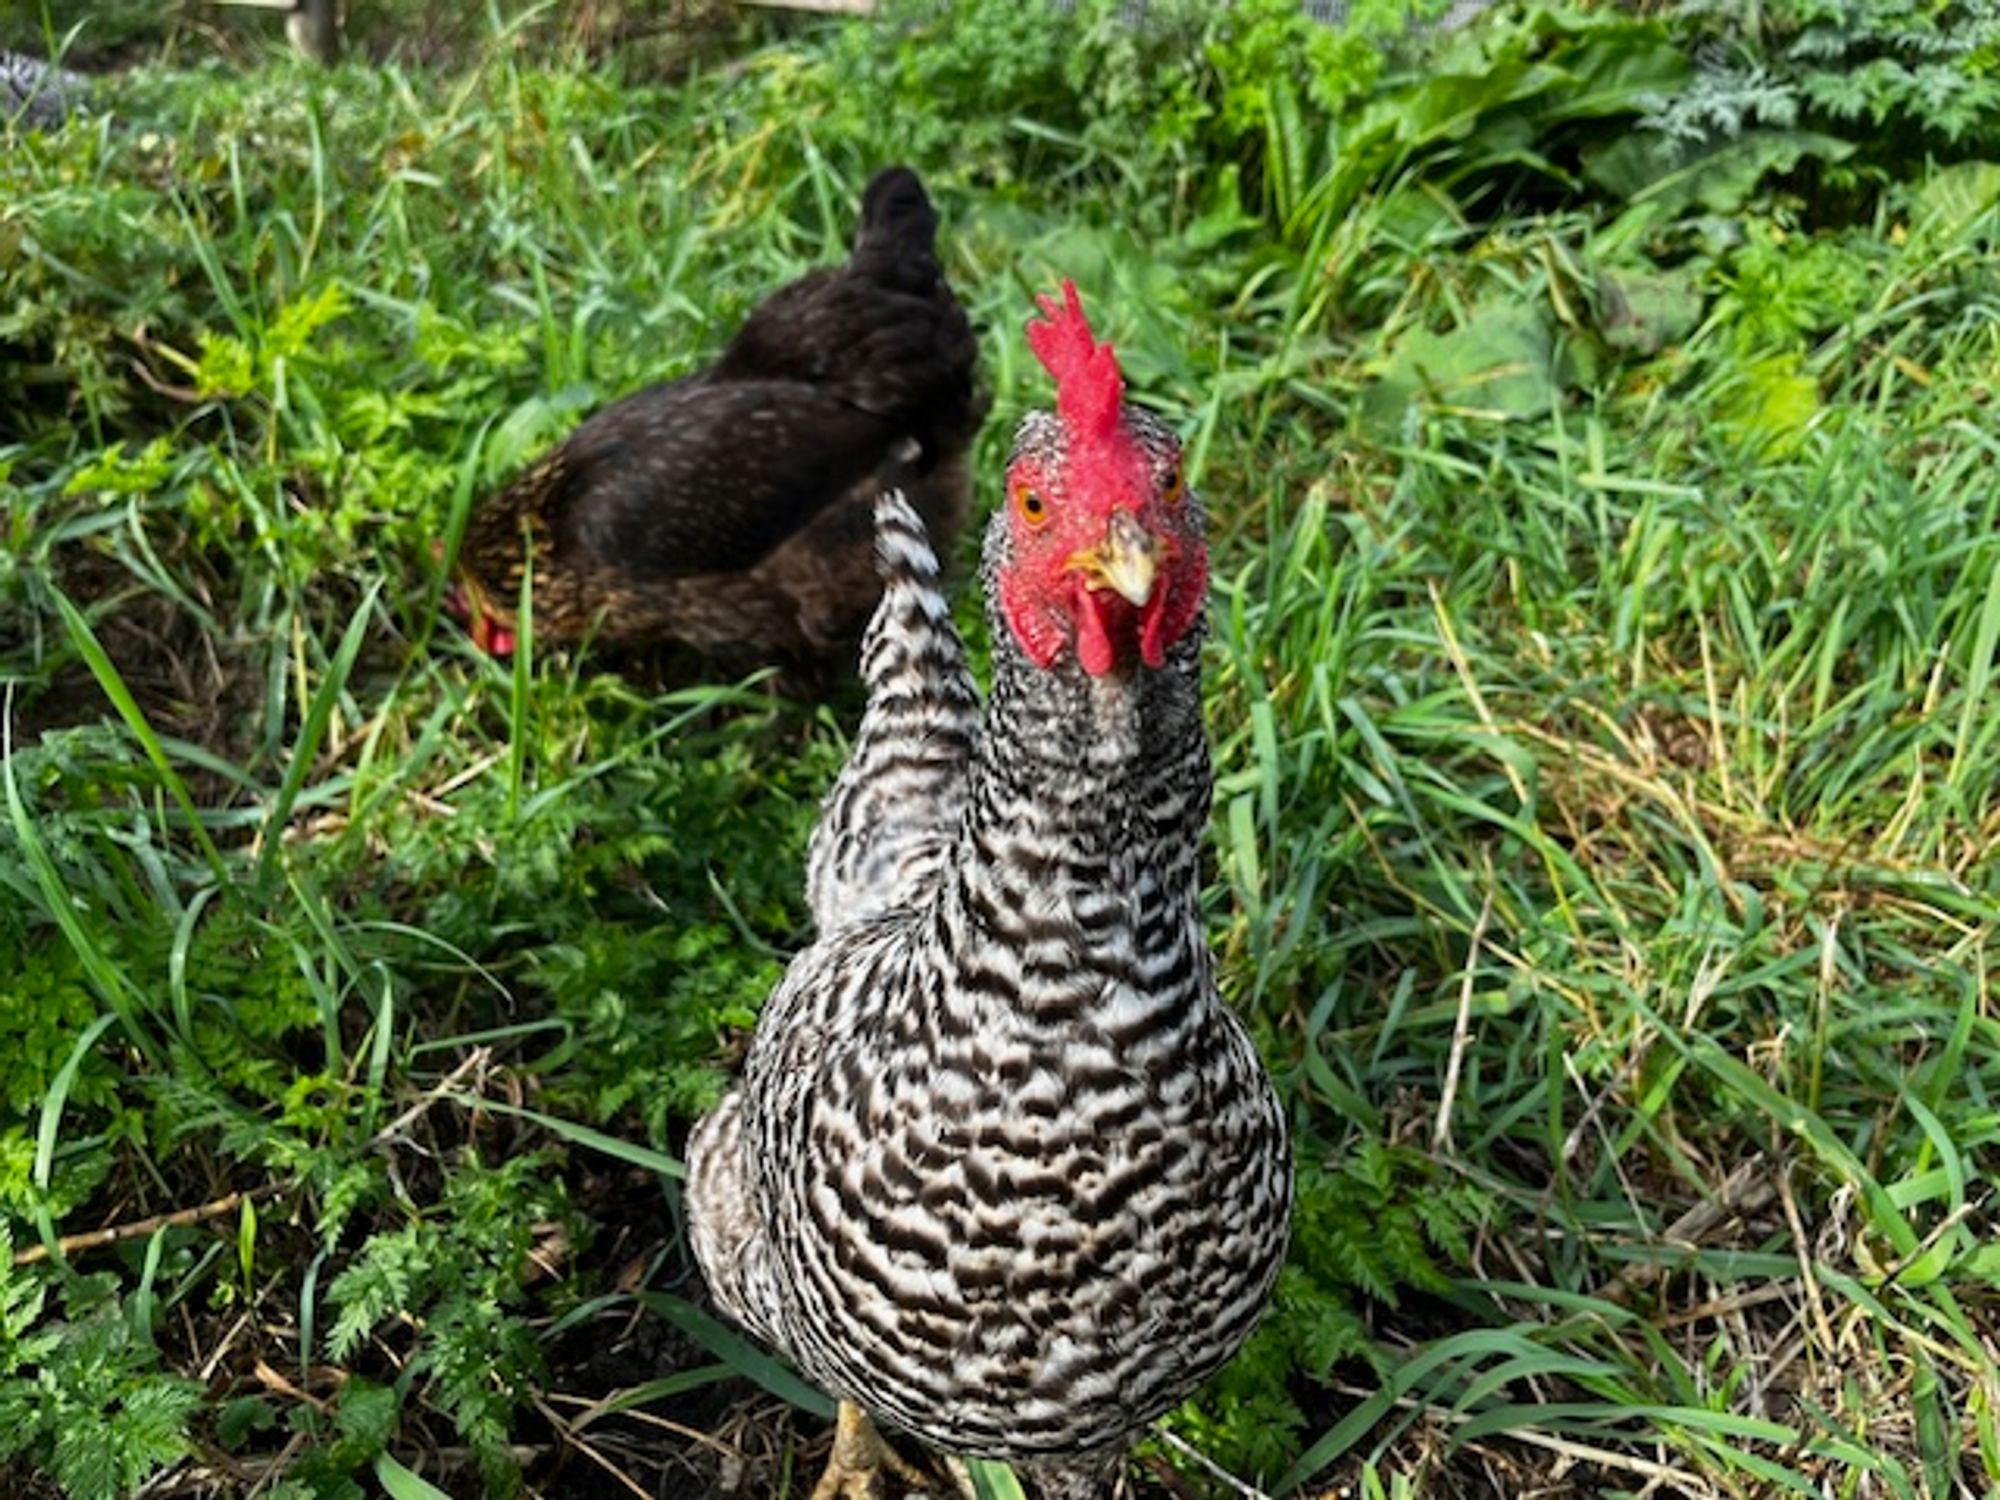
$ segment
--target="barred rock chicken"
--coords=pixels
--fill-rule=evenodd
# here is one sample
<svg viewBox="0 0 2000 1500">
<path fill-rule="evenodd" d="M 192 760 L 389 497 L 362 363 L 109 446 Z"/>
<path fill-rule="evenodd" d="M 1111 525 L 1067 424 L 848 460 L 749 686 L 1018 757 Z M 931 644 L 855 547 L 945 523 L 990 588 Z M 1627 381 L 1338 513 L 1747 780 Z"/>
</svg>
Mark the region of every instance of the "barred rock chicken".
<svg viewBox="0 0 2000 1500">
<path fill-rule="evenodd" d="M 88 81 L 41 58 L 0 49 L 0 129 L 13 124 L 23 128 L 55 128 L 71 113 L 82 111 Z"/>
<path fill-rule="evenodd" d="M 938 562 L 919 513 L 894 491 L 876 504 L 877 549 L 886 586 L 862 648 L 868 702 L 850 760 L 830 792 L 809 846 L 807 883 L 818 939 L 795 959 L 763 1012 L 739 1084 L 690 1139 L 687 1198 L 694 1249 L 719 1305 L 843 1403 L 832 1459 L 815 1497 L 866 1496 L 885 1453 L 870 1415 L 948 1451 L 1020 1461 L 1046 1497 L 1097 1495 L 1113 1478 L 1133 1434 L 1184 1398 L 1241 1345 L 1264 1305 L 1286 1243 L 1291 1187 L 1285 1118 L 1248 1035 L 1219 999 L 1198 913 L 1198 854 L 1212 795 L 1198 669 L 1207 579 L 1203 508 L 1182 481 L 1177 440 L 1155 416 L 1126 404 L 1113 349 L 1094 341 L 1072 284 L 1027 335 L 1058 387 L 1057 412 L 1031 412 L 1017 430 L 1003 504 L 986 531 L 982 572 L 993 641 L 993 683 L 983 714 L 940 588 Z"/>
<path fill-rule="evenodd" d="M 641 645 L 671 641 L 719 656 L 806 666 L 852 647 L 881 591 L 873 560 L 871 503 L 892 474 L 905 484 L 924 521 L 946 540 L 961 529 L 970 500 L 964 454 L 986 411 L 976 387 L 977 342 L 935 259 L 935 213 L 915 173 L 896 167 L 877 174 L 864 193 L 855 249 L 845 266 L 816 270 L 772 294 L 755 310 L 713 366 L 693 376 L 642 390 L 603 409 L 475 513 L 458 556 L 458 588 L 449 602 L 483 650 L 511 652 L 522 569 L 533 567 L 533 626 L 542 640 Z"/>
</svg>

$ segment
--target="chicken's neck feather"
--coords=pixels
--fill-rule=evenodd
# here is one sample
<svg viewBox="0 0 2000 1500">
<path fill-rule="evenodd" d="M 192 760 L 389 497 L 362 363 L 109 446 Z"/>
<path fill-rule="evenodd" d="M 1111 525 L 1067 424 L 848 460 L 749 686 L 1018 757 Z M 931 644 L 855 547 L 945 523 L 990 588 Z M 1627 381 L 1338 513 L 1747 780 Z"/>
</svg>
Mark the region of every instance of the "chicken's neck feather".
<svg viewBox="0 0 2000 1500">
<path fill-rule="evenodd" d="M 1120 994 L 1171 972 L 1177 984 L 1199 980 L 1198 852 L 1209 809 L 1211 777 L 1200 703 L 1198 631 L 1176 645 L 1165 667 L 1089 677 L 1072 664 L 1034 668 L 1004 632 L 996 636 L 993 682 L 958 846 L 940 896 L 954 943 L 1006 954 L 1007 983 L 995 987 L 1027 1009 L 1061 1017 L 1121 1004 Z"/>
</svg>

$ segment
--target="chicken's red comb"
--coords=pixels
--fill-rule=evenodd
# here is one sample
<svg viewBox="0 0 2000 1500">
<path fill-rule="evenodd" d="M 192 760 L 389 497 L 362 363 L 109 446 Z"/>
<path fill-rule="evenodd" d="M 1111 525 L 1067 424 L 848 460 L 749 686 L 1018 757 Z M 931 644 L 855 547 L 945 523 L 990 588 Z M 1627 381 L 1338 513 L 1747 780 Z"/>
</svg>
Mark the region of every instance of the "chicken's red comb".
<svg viewBox="0 0 2000 1500">
<path fill-rule="evenodd" d="M 1073 437 L 1087 442 L 1108 436 L 1118 428 L 1125 384 L 1112 345 L 1095 341 L 1073 280 L 1062 282 L 1063 303 L 1046 294 L 1036 298 L 1046 321 L 1030 321 L 1025 331 L 1032 350 L 1056 382 L 1058 415 Z"/>
</svg>

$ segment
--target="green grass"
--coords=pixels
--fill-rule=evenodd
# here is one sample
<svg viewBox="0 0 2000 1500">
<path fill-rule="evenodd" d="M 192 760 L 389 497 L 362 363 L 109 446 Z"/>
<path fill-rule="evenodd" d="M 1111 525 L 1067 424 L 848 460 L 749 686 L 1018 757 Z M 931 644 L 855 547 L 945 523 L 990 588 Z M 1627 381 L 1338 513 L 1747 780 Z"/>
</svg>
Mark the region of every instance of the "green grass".
<svg viewBox="0 0 2000 1500">
<path fill-rule="evenodd" d="M 1254 1026 L 1299 1132 L 1298 1232 L 1273 1311 L 1243 1356 L 1142 1455 L 1145 1493 L 1227 1493 L 1181 1444 L 1271 1493 L 1976 1496 L 2000 1487 L 2000 1258 L 1992 1248 L 2000 1055 L 1994 1000 L 2000 617 L 2000 173 L 1916 159 L 1839 181 L 1841 215 L 1813 211 L 1839 153 L 1792 155 L 1746 126 L 1751 173 L 1695 152 L 1665 176 L 1598 153 L 1693 65 L 1679 32 L 1609 12 L 1507 13 L 1429 53 L 1351 33 L 1295 89 L 1270 70 L 1286 7 L 1253 4 L 1237 34 L 1174 6 L 1164 43 L 1085 15 L 1036 28 L 989 4 L 958 27 L 806 28 L 672 88 L 503 26 L 445 65 L 144 67 L 105 84 L 109 113 L 0 153 L 0 664 L 9 721 L 0 863 L 0 1490 L 122 1495 L 162 1468 L 220 1494 L 400 1494 L 704 1492 L 726 1468 L 756 1493 L 806 1493 L 824 1411 L 784 1368 L 709 1316 L 680 1226 L 676 1154 L 803 931 L 802 846 L 859 703 L 796 707 L 731 681 L 657 689 L 549 653 L 497 668 L 439 620 L 431 539 L 457 536 L 473 499 L 606 398 L 698 365 L 771 285 L 842 252 L 859 184 L 905 141 L 941 203 L 950 270 L 978 325 L 996 412 L 977 453 L 988 497 L 1015 417 L 1045 394 L 1017 336 L 1034 292 L 1074 274 L 1141 394 L 1180 424 L 1216 523 L 1209 687 L 1219 780 L 1206 908 L 1226 990 Z"/>
</svg>

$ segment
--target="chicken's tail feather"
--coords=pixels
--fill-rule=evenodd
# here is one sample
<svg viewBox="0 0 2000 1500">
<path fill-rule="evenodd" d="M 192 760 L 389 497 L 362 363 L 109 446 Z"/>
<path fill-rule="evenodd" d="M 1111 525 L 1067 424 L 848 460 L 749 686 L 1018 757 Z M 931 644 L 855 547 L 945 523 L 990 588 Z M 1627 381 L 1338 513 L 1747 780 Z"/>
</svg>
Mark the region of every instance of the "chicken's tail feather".
<svg viewBox="0 0 2000 1500">
<path fill-rule="evenodd" d="M 901 585 L 937 591 L 942 569 L 924 523 L 902 488 L 885 489 L 877 498 L 875 512 L 877 568 L 886 589 Z"/>
<path fill-rule="evenodd" d="M 913 293 L 926 293 L 941 274 L 935 248 L 937 215 L 917 175 L 906 167 L 890 167 L 876 174 L 864 192 L 852 264 L 882 284 Z"/>
<path fill-rule="evenodd" d="M 942 566 L 922 518 L 901 487 L 882 490 L 875 507 L 877 565 L 884 591 L 862 643 L 860 671 L 870 696 L 869 716 L 882 719 L 881 700 L 903 705 L 904 731 L 933 730 L 939 717 L 956 725 L 967 708 L 977 709 L 948 601 L 942 589 Z"/>
<path fill-rule="evenodd" d="M 911 905 L 938 877 L 959 821 L 980 706 L 941 584 L 941 566 L 923 521 L 900 487 L 883 490 L 875 506 L 876 552 L 884 591 L 862 644 L 861 674 L 870 696 L 847 764 L 824 804 L 808 848 L 807 890 L 819 932 Z"/>
</svg>

